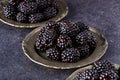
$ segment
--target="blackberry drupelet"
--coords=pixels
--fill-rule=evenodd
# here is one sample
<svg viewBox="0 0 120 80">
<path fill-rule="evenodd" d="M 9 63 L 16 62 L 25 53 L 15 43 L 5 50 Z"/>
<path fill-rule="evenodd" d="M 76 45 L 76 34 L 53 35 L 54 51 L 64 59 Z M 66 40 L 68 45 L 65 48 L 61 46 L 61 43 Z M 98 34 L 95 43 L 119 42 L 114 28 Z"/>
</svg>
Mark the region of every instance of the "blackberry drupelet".
<svg viewBox="0 0 120 80">
<path fill-rule="evenodd" d="M 16 6 L 21 2 L 24 0 L 8 0 L 8 3 L 14 6 L 15 5 Z"/>
<path fill-rule="evenodd" d="M 68 21 L 64 21 L 64 22 L 59 23 L 60 27 L 60 33 L 62 34 L 66 34 L 70 36 L 71 37 L 76 36 L 79 32 L 79 27 L 78 26 L 74 26 L 73 23 L 72 23 Z"/>
<path fill-rule="evenodd" d="M 28 19 L 27 15 L 23 14 L 25 13 L 20 12 L 18 13 L 17 14 L 16 19 L 18 22 L 22 22 L 25 23 L 29 21 L 27 21 Z"/>
<path fill-rule="evenodd" d="M 53 60 L 55 60 L 60 61 L 61 57 L 61 53 L 58 49 L 57 47 L 52 47 L 53 48 L 49 48 L 47 51 L 46 49 L 46 53 L 47 57 Z"/>
<path fill-rule="evenodd" d="M 48 29 L 50 30 L 42 31 L 44 32 L 40 31 L 39 36 L 39 37 L 36 42 L 35 45 L 36 49 L 39 51 L 44 51 L 50 47 L 54 45 L 55 44 L 53 44 L 56 38 L 56 31 L 53 29 Z"/>
<path fill-rule="evenodd" d="M 24 13 L 25 14 L 29 14 L 37 12 L 37 6 L 35 2 L 26 2 L 25 1 L 21 2 L 18 6 L 18 10 Z"/>
<path fill-rule="evenodd" d="M 52 2 L 52 0 L 36 0 L 37 3 L 40 9 L 43 9 L 49 6 Z"/>
<path fill-rule="evenodd" d="M 41 21 L 45 18 L 44 17 L 42 13 L 32 13 L 34 14 L 30 14 L 29 17 L 29 22 L 32 23 L 36 23 Z"/>
<path fill-rule="evenodd" d="M 72 25 L 77 26 L 78 26 L 80 30 L 80 32 L 90 29 L 89 28 L 88 26 L 85 26 L 85 24 L 79 21 L 77 22 Z"/>
<path fill-rule="evenodd" d="M 90 48 L 87 44 L 82 46 L 81 46 L 77 48 L 79 51 L 81 58 L 84 58 L 88 56 L 89 54 L 90 56 Z"/>
<path fill-rule="evenodd" d="M 50 7 L 46 8 L 43 12 L 43 13 L 46 19 L 52 18 L 53 17 L 57 15 L 58 11 L 55 7 Z"/>
<path fill-rule="evenodd" d="M 71 38 L 67 35 L 60 35 L 57 39 L 57 43 L 56 43 L 58 47 L 62 50 L 68 47 L 72 47 L 72 42 Z"/>
<path fill-rule="evenodd" d="M 78 62 L 76 61 L 80 60 L 80 55 L 78 50 L 74 48 L 66 48 L 61 54 L 61 58 L 63 62 Z"/>
<path fill-rule="evenodd" d="M 7 5 L 3 7 L 3 12 L 4 16 L 10 19 L 15 20 L 16 16 L 16 11 L 13 5 L 7 4 Z"/>
</svg>

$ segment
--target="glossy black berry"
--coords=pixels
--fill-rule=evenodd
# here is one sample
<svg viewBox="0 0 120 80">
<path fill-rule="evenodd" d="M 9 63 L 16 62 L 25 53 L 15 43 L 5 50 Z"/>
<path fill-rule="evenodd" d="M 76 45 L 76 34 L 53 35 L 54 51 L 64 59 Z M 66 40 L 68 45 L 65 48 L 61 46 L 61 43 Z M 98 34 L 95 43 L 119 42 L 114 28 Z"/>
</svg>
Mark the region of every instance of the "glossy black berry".
<svg viewBox="0 0 120 80">
<path fill-rule="evenodd" d="M 3 7 L 3 12 L 4 16 L 10 19 L 15 20 L 16 16 L 16 11 L 14 7 L 15 6 L 13 6 L 9 4 L 7 4 L 7 5 Z"/>
<path fill-rule="evenodd" d="M 21 2 L 18 6 L 18 10 L 24 13 L 25 14 L 29 14 L 37 12 L 37 4 L 34 2 L 26 2 L 25 1 Z"/>
<path fill-rule="evenodd" d="M 77 22 L 72 25 L 79 27 L 80 31 L 81 32 L 89 29 L 90 28 L 83 23 L 79 21 Z"/>
<path fill-rule="evenodd" d="M 46 49 L 46 53 L 47 57 L 53 60 L 55 60 L 60 61 L 61 57 L 61 53 L 58 49 L 57 47 L 52 47 L 53 48 L 49 48 L 47 51 Z"/>
<path fill-rule="evenodd" d="M 71 22 L 67 21 L 63 21 L 65 22 L 59 22 L 60 28 L 60 33 L 62 34 L 66 34 L 70 36 L 71 37 L 72 37 L 76 36 L 79 32 L 80 31 L 78 26 L 74 26 Z"/>
<path fill-rule="evenodd" d="M 57 43 L 56 43 L 58 47 L 62 50 L 68 47 L 72 47 L 72 42 L 71 38 L 67 35 L 60 35 L 57 39 Z"/>
<path fill-rule="evenodd" d="M 44 32 L 40 31 L 39 36 L 39 37 L 36 42 L 35 44 L 35 48 L 39 51 L 44 51 L 54 45 L 54 43 L 56 36 L 56 31 L 53 29 L 49 29 L 51 30 L 42 31 Z"/>
<path fill-rule="evenodd" d="M 74 48 L 67 48 L 62 52 L 61 57 L 63 62 L 76 62 L 80 60 L 80 55 L 78 50 Z"/>
<path fill-rule="evenodd" d="M 16 20 L 19 22 L 23 22 L 24 23 L 28 22 L 28 18 L 27 15 L 21 12 L 19 12 L 18 14 L 17 12 Z"/>
<path fill-rule="evenodd" d="M 58 11 L 55 7 L 50 7 L 46 8 L 43 12 L 43 13 L 46 19 L 52 18 L 53 17 L 57 15 Z"/>
<path fill-rule="evenodd" d="M 9 4 L 17 6 L 19 3 L 23 1 L 24 0 L 8 0 Z"/>
<path fill-rule="evenodd" d="M 39 9 L 43 9 L 49 6 L 52 2 L 52 0 L 36 0 L 37 5 L 38 3 Z"/>
<path fill-rule="evenodd" d="M 34 23 L 41 22 L 44 18 L 43 14 L 41 13 L 33 13 L 35 14 L 30 14 L 29 17 L 29 21 L 30 23 Z"/>
<path fill-rule="evenodd" d="M 78 49 L 80 54 L 81 58 L 84 58 L 90 55 L 90 48 L 87 44 L 85 45 L 80 46 L 76 49 Z"/>
</svg>

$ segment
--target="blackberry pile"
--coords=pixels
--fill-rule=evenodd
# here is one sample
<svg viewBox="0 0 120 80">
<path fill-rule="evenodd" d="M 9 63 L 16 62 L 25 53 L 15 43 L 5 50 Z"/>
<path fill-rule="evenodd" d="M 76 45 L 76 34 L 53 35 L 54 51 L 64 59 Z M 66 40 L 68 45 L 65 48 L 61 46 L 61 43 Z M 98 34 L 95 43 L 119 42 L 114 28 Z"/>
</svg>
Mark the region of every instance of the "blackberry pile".
<svg viewBox="0 0 120 80">
<path fill-rule="evenodd" d="M 66 21 L 56 22 L 51 21 L 47 23 L 46 24 L 40 31 L 39 36 L 36 41 L 35 46 L 35 48 L 39 55 L 40 55 L 41 50 L 42 51 L 46 51 L 46 53 L 47 57 L 53 60 L 55 60 L 65 62 L 76 62 L 87 57 L 93 52 L 96 47 L 97 42 L 95 36 L 91 33 L 93 32 L 89 31 L 89 27 L 85 26 L 86 25 L 80 22 L 75 22 L 75 23 L 70 21 Z"/>
<path fill-rule="evenodd" d="M 6 4 L 3 8 L 3 13 L 6 18 L 16 21 L 24 23 L 36 23 L 47 20 L 57 15 L 58 11 L 58 7 L 56 3 L 56 0 L 8 0 L 8 4 Z"/>
<path fill-rule="evenodd" d="M 115 68 L 111 63 L 106 60 L 101 61 L 103 60 L 96 62 L 95 62 L 92 67 L 92 69 L 85 70 L 84 72 L 79 72 L 76 76 L 74 80 L 119 80 L 119 73 L 117 69 L 115 69 Z"/>
</svg>

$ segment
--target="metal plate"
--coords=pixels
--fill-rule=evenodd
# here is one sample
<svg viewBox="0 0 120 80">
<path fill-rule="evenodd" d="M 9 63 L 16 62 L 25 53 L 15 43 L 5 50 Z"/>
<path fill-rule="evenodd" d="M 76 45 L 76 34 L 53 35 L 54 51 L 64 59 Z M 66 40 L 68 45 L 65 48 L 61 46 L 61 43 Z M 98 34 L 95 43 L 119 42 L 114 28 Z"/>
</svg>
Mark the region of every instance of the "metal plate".
<svg viewBox="0 0 120 80">
<path fill-rule="evenodd" d="M 48 21 L 55 21 L 55 22 L 59 21 L 65 17 L 68 13 L 68 7 L 65 1 L 66 0 L 56 0 L 57 2 L 59 11 L 57 15 L 54 17 L 46 21 L 41 22 L 37 23 L 22 23 L 15 21 L 11 20 L 7 18 L 3 15 L 3 11 L 2 10 L 4 9 L 2 9 L 4 5 L 8 3 L 8 0 L 1 0 L 0 3 L 0 21 L 4 22 L 4 23 L 15 27 L 26 28 L 33 28 L 38 27 L 44 24 Z"/>
<path fill-rule="evenodd" d="M 92 67 L 92 65 L 89 65 L 89 66 L 79 69 L 72 73 L 66 80 L 74 80 L 74 79 L 77 75 L 77 73 L 82 72 L 83 72 L 88 69 L 91 69 Z M 114 64 L 114 66 L 117 70 L 118 69 L 120 68 L 120 65 L 116 64 Z"/>
<path fill-rule="evenodd" d="M 93 53 L 89 56 L 86 58 L 79 61 L 75 63 L 68 63 L 62 62 L 51 60 L 46 57 L 45 53 L 41 53 L 41 56 L 39 56 L 36 52 L 34 48 L 34 46 L 36 39 L 38 36 L 39 32 L 41 28 L 40 26 L 39 28 L 38 28 L 34 30 L 26 36 L 22 43 L 22 47 L 25 54 L 30 60 L 38 64 L 48 67 L 58 69 L 68 69 L 82 67 L 86 66 L 100 59 L 105 53 L 107 49 L 108 45 L 107 41 L 103 35 L 101 34 L 95 29 L 91 27 L 90 26 L 90 31 L 96 36 L 98 43 L 97 41 L 97 46 Z"/>
</svg>

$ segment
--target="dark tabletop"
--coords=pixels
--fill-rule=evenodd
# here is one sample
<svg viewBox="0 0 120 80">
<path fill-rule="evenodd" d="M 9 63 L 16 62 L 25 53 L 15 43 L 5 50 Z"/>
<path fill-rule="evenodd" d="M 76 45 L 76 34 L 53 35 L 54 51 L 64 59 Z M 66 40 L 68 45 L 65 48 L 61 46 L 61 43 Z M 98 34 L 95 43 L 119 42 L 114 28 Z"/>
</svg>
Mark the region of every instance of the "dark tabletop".
<svg viewBox="0 0 120 80">
<path fill-rule="evenodd" d="M 32 29 L 25 29 L 15 28 L 11 26 L 9 26 L 1 22 L 0 23 L 0 80 L 65 80 L 72 72 L 76 70 L 77 69 L 65 70 L 57 70 L 44 67 L 34 63 L 29 60 L 24 54 L 21 47 L 21 43 L 24 38 L 28 33 L 32 31 Z M 120 64 L 120 0 L 66 0 L 67 3 L 69 7 L 69 13 L 67 17 L 64 19 L 68 19 L 72 21 L 77 21 L 79 20 L 90 26 L 97 28 L 102 34 L 104 34 L 108 41 L 109 45 L 108 49 L 106 53 L 103 58 L 110 60 L 111 62 Z"/>
</svg>

